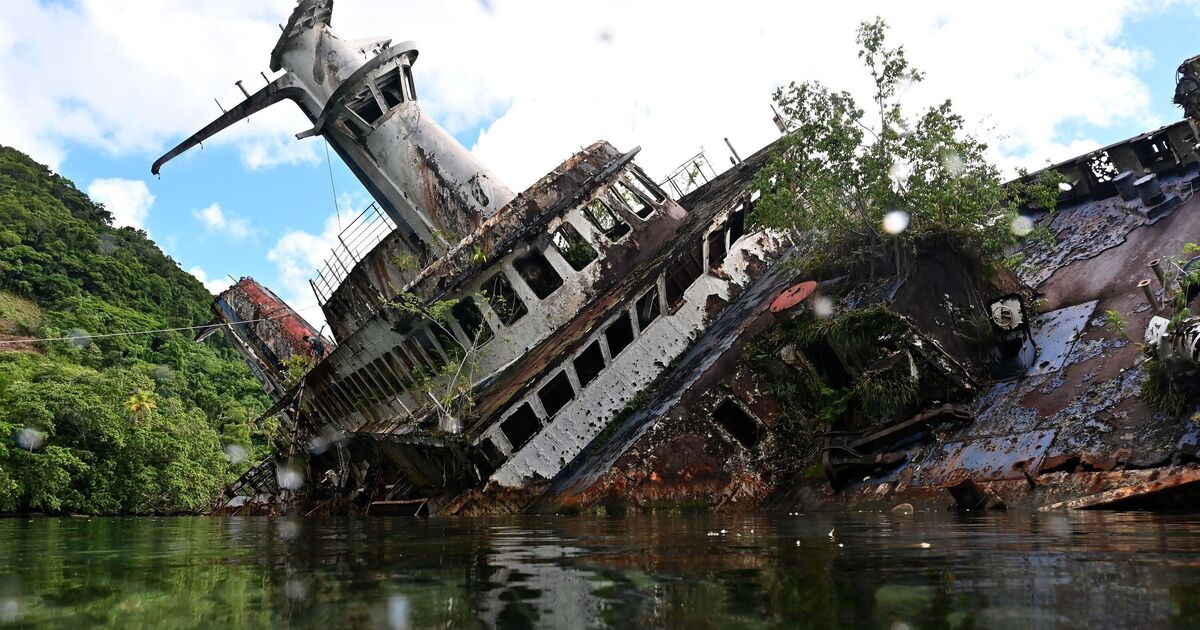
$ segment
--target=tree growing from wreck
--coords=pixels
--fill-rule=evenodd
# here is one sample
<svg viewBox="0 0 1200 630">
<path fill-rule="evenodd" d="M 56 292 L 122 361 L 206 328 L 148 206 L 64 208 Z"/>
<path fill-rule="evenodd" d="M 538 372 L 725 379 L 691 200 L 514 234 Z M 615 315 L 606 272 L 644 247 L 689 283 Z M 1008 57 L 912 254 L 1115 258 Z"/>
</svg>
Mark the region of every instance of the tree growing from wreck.
<svg viewBox="0 0 1200 630">
<path fill-rule="evenodd" d="M 986 159 L 987 145 L 965 131 L 964 118 L 953 111 L 950 99 L 911 117 L 903 108 L 901 98 L 906 88 L 925 77 L 909 63 L 903 47 L 888 48 L 884 20 L 861 23 L 857 31 L 858 55 L 870 75 L 874 88 L 869 111 L 846 91 L 835 91 L 818 82 L 792 83 L 775 91 L 774 100 L 787 122 L 786 132 L 769 163 L 758 173 L 754 187 L 763 192 L 752 213 L 752 222 L 788 234 L 802 254 L 796 260 L 805 271 L 816 274 L 849 272 L 874 276 L 889 269 L 904 275 L 920 252 L 944 248 L 979 254 L 986 260 L 997 261 L 1027 230 L 1018 219 L 1018 209 L 1025 204 L 1052 210 L 1059 191 L 1052 174 L 1032 182 L 1003 183 L 1000 170 Z"/>
</svg>

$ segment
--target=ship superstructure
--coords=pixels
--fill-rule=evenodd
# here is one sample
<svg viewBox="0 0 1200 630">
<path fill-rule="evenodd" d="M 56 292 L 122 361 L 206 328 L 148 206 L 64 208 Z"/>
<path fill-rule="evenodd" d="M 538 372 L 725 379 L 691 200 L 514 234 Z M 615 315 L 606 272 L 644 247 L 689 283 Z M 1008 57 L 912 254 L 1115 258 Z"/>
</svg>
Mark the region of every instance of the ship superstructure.
<svg viewBox="0 0 1200 630">
<path fill-rule="evenodd" d="M 332 0 L 302 0 L 271 55 L 271 68 L 286 72 L 161 158 L 153 169 L 243 117 L 281 100 L 293 100 L 314 124 L 299 137 L 324 136 L 377 200 L 347 228 L 313 285 L 337 344 L 293 389 L 280 395 L 274 412 L 292 406 L 304 433 L 350 435 L 382 453 L 399 474 L 389 499 L 420 502 L 434 513 L 464 490 L 487 483 L 516 488 L 551 477 L 583 450 L 635 397 L 669 367 L 711 319 L 740 293 L 782 247 L 771 235 L 745 230 L 752 201 L 747 193 L 691 213 L 666 194 L 633 162 L 638 150 L 623 152 L 601 140 L 578 152 L 521 194 L 514 195 L 428 116 L 420 114 L 412 68 L 417 55 L 414 43 L 347 42 L 331 31 Z M 251 314 L 229 311 L 227 322 Z"/>
</svg>

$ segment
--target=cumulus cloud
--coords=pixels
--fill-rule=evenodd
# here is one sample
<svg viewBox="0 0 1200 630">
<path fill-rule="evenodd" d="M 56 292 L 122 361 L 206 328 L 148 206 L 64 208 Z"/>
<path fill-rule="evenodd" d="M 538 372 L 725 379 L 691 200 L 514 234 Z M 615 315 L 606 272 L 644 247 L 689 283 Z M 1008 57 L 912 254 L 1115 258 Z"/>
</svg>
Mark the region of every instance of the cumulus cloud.
<svg viewBox="0 0 1200 630">
<path fill-rule="evenodd" d="M 573 151 L 602 136 L 623 149 L 644 146 L 639 162 L 659 176 L 703 146 L 718 166 L 727 163 L 726 135 L 744 156 L 775 137 L 768 107 L 771 90 L 790 80 L 818 79 L 860 95 L 869 87 L 855 54 L 853 36 L 856 23 L 880 14 L 893 25 L 892 41 L 906 44 L 913 62 L 930 78 L 911 92 L 914 102 L 931 103 L 948 97 L 992 139 L 999 158 L 1035 167 L 1098 139 L 1058 137 L 1066 123 L 1102 129 L 1123 123 L 1140 128 L 1159 124 L 1150 111 L 1148 89 L 1134 74 L 1150 57 L 1123 36 L 1124 25 L 1145 12 L 1179 8 L 1179 2 L 1119 0 L 1044 2 L 1018 0 L 1003 7 L 943 0 L 912 6 L 881 0 L 825 4 L 818 14 L 805 4 L 752 0 L 736 3 L 607 1 L 409 3 L 399 12 L 389 0 L 338 2 L 333 25 L 348 39 L 384 32 L 398 40 L 417 39 L 422 53 L 414 73 L 426 110 L 453 132 L 483 131 L 472 149 L 515 189 L 522 189 Z M 242 98 L 232 81 L 242 79 L 254 89 L 282 22 L 295 4 L 291 0 L 191 2 L 187 0 L 80 0 L 70 3 L 13 0 L 0 17 L 0 109 L 0 142 L 14 143 L 55 167 L 73 141 L 119 153 L 158 153 L 218 115 L 213 97 L 228 107 Z M 250 168 L 319 160 L 317 145 L 290 136 L 310 125 L 296 108 L 283 103 L 223 132 L 213 143 L 234 143 Z M 71 59 L 72 72 L 62 72 L 62 59 Z"/>
<path fill-rule="evenodd" d="M 193 211 L 193 215 L 205 225 L 207 231 L 217 233 L 223 233 L 236 240 L 244 239 L 255 234 L 254 230 L 246 219 L 238 217 L 228 218 L 218 203 L 214 203 L 209 206 L 200 210 Z"/>
<path fill-rule="evenodd" d="M 113 224 L 117 227 L 131 227 L 144 230 L 146 220 L 155 199 L 144 181 L 118 178 L 94 179 L 87 188 L 87 193 L 93 200 L 102 204 L 113 216 Z"/>
<path fill-rule="evenodd" d="M 205 270 L 197 265 L 188 270 L 188 273 L 192 275 L 200 281 L 205 287 L 208 290 L 215 295 L 220 293 L 232 286 L 232 282 L 227 278 L 221 277 L 209 279 Z"/>
</svg>

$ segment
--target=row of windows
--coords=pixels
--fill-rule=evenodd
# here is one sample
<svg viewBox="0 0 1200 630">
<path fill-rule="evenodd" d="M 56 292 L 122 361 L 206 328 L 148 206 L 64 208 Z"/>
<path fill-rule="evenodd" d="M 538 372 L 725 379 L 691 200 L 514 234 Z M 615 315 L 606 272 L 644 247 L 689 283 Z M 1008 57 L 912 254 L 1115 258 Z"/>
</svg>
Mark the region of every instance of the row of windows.
<svg viewBox="0 0 1200 630">
<path fill-rule="evenodd" d="M 383 116 L 387 112 L 410 100 L 417 100 L 410 66 L 401 64 L 376 76 L 373 81 L 368 79 L 359 93 L 347 100 L 347 109 L 353 113 L 342 118 L 354 133 L 360 137 L 368 133 Z"/>
<path fill-rule="evenodd" d="M 373 401 L 383 395 L 390 399 L 411 388 L 416 380 L 436 374 L 451 358 L 459 357 L 470 346 L 482 346 L 496 335 L 473 297 L 460 299 L 452 312 L 454 323 L 445 328 L 438 326 L 425 326 L 401 333 L 407 336 L 395 349 L 346 378 L 350 383 L 367 385 L 353 397 Z M 512 326 L 529 312 L 529 308 L 513 286 L 505 272 L 499 270 L 481 284 L 481 293 L 502 326 Z M 546 299 L 565 284 L 562 277 L 539 249 L 533 249 L 512 261 L 512 268 L 538 300 Z M 646 218 L 654 211 L 654 204 L 665 202 L 665 196 L 639 172 L 631 171 L 609 188 L 617 194 L 610 197 L 640 217 Z M 570 224 L 565 222 L 550 235 L 550 244 L 574 270 L 579 271 L 598 258 L 598 251 Z M 629 227 L 603 198 L 597 198 L 584 211 L 585 217 L 610 240 L 618 240 L 630 231 Z M 622 337 L 622 331 L 616 329 L 610 347 L 631 342 L 633 335 L 631 328 Z M 654 292 L 654 318 L 658 314 L 657 296 Z M 621 345 L 612 356 L 625 347 Z M 372 382 L 382 386 L 369 387 Z"/>
<path fill-rule="evenodd" d="M 500 422 L 500 429 L 514 452 L 526 444 L 563 408 L 577 395 L 567 371 L 573 370 L 579 388 L 587 388 L 609 364 L 600 345 L 604 343 L 611 361 L 627 348 L 661 315 L 664 305 L 656 285 L 634 302 L 632 312 L 624 311 L 604 328 L 599 336 L 580 351 L 570 363 L 545 383 L 535 394 L 544 411 L 544 416 L 538 414 L 529 402 L 521 402 L 511 414 Z M 745 232 L 746 203 L 742 203 L 730 216 L 691 248 L 664 272 L 665 306 L 672 313 L 682 305 L 684 292 L 703 274 L 705 245 L 708 244 L 708 267 L 714 271 L 722 265 L 729 249 Z M 505 461 L 504 455 L 490 438 L 485 438 L 478 444 L 487 466 L 493 470 Z M 738 436 L 740 441 L 746 442 L 745 436 Z"/>
</svg>

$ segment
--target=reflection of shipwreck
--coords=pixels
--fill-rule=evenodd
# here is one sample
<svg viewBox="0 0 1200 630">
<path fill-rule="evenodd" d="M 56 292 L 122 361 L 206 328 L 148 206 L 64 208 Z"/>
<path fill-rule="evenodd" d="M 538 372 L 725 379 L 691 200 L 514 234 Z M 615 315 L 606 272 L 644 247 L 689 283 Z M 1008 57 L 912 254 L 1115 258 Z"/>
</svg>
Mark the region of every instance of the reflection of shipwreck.
<svg viewBox="0 0 1200 630">
<path fill-rule="evenodd" d="M 771 262 L 786 254 L 783 240 L 745 224 L 756 197 L 749 184 L 770 153 L 766 148 L 678 198 L 668 196 L 624 153 L 600 140 L 516 196 L 431 119 L 420 114 L 412 68 L 418 54 L 412 43 L 342 41 L 329 28 L 332 0 L 302 0 L 270 57 L 272 69 L 286 72 L 157 161 L 162 164 L 238 120 L 281 100 L 294 101 L 314 124 L 300 136 L 322 135 L 377 200 L 341 233 L 338 246 L 312 283 L 337 343 L 322 338 L 280 302 L 248 278 L 218 298 L 216 311 L 270 391 L 290 428 L 278 462 L 255 467 L 234 489 L 246 495 L 275 494 L 306 477 L 301 494 L 312 504 L 407 514 L 660 505 L 721 507 L 937 499 L 966 479 L 1013 502 L 1045 503 L 1105 492 L 1156 490 L 1200 478 L 1192 468 L 1164 468 L 1194 454 L 1197 431 L 1187 419 L 1157 417 L 1137 395 L 1145 363 L 1138 350 L 1098 323 L 1107 309 L 1127 313 L 1131 327 L 1143 326 L 1161 303 L 1139 304 L 1140 257 L 1178 253 L 1200 226 L 1190 188 L 1197 171 L 1196 127 L 1185 121 L 1052 167 L 1069 181 L 1055 215 L 1024 210 L 1056 235 L 1056 247 L 1028 243 L 1025 272 L 984 277 L 976 259 L 944 253 L 925 257 L 919 274 L 857 287 L 833 280 L 802 282 Z M 846 399 L 828 395 L 868 381 L 879 391 L 898 383 L 912 391 L 884 412 L 863 404 L 813 443 L 797 443 L 788 424 L 792 408 L 817 405 L 836 410 Z M 820 317 L 842 323 L 847 312 L 860 319 L 842 343 Z M 1159 346 L 1196 345 L 1159 322 Z M 288 380 L 296 356 L 303 365 L 302 379 Z"/>
</svg>

